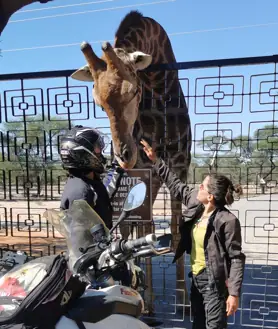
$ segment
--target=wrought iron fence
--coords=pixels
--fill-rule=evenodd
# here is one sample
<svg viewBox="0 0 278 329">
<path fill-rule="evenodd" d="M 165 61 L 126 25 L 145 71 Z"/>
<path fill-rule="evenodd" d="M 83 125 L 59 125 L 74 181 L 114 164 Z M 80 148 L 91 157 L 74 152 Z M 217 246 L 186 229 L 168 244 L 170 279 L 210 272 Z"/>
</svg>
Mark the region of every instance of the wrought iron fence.
<svg viewBox="0 0 278 329">
<path fill-rule="evenodd" d="M 235 181 L 241 183 L 244 189 L 244 196 L 234 204 L 231 210 L 240 218 L 243 238 L 243 247 L 247 257 L 247 262 L 239 312 L 229 319 L 230 327 L 265 328 L 278 328 L 278 256 L 277 249 L 278 239 L 277 178 L 278 132 L 277 117 L 278 91 L 277 68 L 278 56 L 264 57 L 219 60 L 163 65 L 149 69 L 179 70 L 179 79 L 189 109 L 192 131 L 192 161 L 188 182 L 193 185 L 200 183 L 212 165 Z M 42 214 L 46 208 L 59 208 L 59 202 L 66 176 L 60 166 L 58 150 L 60 136 L 75 123 L 97 127 L 109 135 L 109 125 L 105 113 L 94 104 L 91 94 L 91 86 L 85 83 L 78 83 L 69 78 L 72 71 L 68 71 L 41 72 L 0 76 L 1 91 L 0 134 L 0 247 L 26 250 L 32 257 L 56 253 L 65 249 L 64 240 L 43 218 Z M 150 279 L 154 301 L 155 318 L 164 320 L 164 325 L 182 328 L 188 326 L 189 317 L 185 315 L 186 295 L 184 289 L 176 288 L 176 265 L 172 264 L 172 255 L 152 259 L 152 275 Z M 153 223 L 157 234 L 170 231 L 171 213 L 169 209 L 169 194 L 163 186 L 153 207 Z M 185 272 L 188 273 L 189 266 L 187 256 L 185 262 Z"/>
</svg>

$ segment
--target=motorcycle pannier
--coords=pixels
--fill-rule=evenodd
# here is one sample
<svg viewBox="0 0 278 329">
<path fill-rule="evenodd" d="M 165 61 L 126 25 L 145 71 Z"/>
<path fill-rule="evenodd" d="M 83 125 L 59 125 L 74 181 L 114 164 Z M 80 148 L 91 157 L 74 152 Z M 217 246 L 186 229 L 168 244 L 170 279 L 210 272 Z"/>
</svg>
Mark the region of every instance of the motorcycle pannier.
<svg viewBox="0 0 278 329">
<path fill-rule="evenodd" d="M 36 259 L 22 265 L 17 266 L 0 278 L 0 329 L 13 328 L 53 328 L 60 318 L 67 310 L 70 306 L 71 302 L 80 297 L 85 292 L 85 283 L 82 282 L 69 271 L 66 259 L 62 254 L 57 256 L 48 256 Z"/>
</svg>

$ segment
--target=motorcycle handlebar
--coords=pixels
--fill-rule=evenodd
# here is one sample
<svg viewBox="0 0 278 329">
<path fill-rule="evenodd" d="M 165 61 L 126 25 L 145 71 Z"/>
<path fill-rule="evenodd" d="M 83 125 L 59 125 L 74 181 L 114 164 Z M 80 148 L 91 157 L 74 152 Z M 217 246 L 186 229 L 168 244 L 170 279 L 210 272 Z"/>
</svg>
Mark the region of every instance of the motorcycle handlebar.
<svg viewBox="0 0 278 329">
<path fill-rule="evenodd" d="M 124 251 L 128 252 L 133 250 L 135 248 L 139 248 L 145 246 L 151 245 L 157 241 L 156 236 L 155 234 L 150 234 L 146 236 L 138 239 L 127 241 L 123 244 L 123 247 Z"/>
<path fill-rule="evenodd" d="M 117 241 L 111 248 L 112 254 L 117 255 L 115 254 L 123 253 L 123 254 L 131 252 L 133 249 L 154 244 L 157 240 L 156 235 L 154 234 L 150 234 L 146 236 L 138 239 L 128 241 L 124 240 Z"/>
</svg>

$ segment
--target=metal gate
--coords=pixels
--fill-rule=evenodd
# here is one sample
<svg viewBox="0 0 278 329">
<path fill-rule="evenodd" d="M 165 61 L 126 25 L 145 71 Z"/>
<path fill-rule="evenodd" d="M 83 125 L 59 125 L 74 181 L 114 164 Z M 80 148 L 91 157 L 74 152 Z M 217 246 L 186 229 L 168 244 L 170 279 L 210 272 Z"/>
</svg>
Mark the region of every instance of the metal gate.
<svg viewBox="0 0 278 329">
<path fill-rule="evenodd" d="M 242 227 L 243 247 L 247 257 L 247 262 L 239 312 L 229 319 L 230 327 L 263 328 L 278 328 L 278 205 L 277 167 L 278 145 L 277 105 L 278 103 L 277 56 L 220 60 L 184 63 L 162 66 L 157 69 L 178 70 L 180 81 L 189 109 L 192 128 L 192 162 L 189 178 L 189 184 L 198 184 L 206 174 L 212 158 L 218 170 L 229 176 L 236 182 L 240 182 L 244 189 L 244 196 L 234 204 L 232 210 L 240 219 Z M 12 248 L 24 250 L 34 257 L 56 253 L 65 249 L 64 241 L 43 218 L 42 214 L 46 208 L 59 208 L 59 201 L 66 176 L 60 165 L 58 151 L 59 139 L 65 130 L 76 124 L 90 125 L 101 129 L 109 135 L 108 121 L 104 112 L 94 104 L 91 94 L 91 87 L 84 83 L 77 83 L 69 78 L 72 71 L 62 71 L 4 75 L 0 76 L 0 102 L 1 106 L 0 117 L 0 248 Z M 171 264 L 173 256 L 165 256 L 153 260 L 153 286 L 155 318 L 164 320 L 164 326 L 183 328 L 188 327 L 191 316 L 185 316 L 183 304 L 177 301 L 176 276 L 176 266 Z M 167 211 L 167 203 L 169 196 L 166 190 L 161 193 L 155 206 L 154 221 L 157 232 L 169 231 L 169 222 L 171 217 Z M 185 260 L 186 272 L 188 272 L 188 259 Z"/>
</svg>

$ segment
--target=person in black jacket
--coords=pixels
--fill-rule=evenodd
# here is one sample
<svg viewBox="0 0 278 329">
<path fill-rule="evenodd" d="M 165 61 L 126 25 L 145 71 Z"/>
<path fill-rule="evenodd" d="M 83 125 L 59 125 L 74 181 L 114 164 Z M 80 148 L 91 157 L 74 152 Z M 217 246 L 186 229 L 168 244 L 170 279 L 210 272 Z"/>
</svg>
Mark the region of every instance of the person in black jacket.
<svg viewBox="0 0 278 329">
<path fill-rule="evenodd" d="M 241 227 L 238 218 L 229 211 L 225 206 L 234 203 L 234 193 L 242 194 L 241 186 L 234 186 L 226 176 L 217 174 L 209 174 L 200 185 L 198 190 L 190 188 L 171 172 L 162 159 L 157 158 L 156 153 L 145 140 L 141 140 L 145 153 L 154 164 L 154 170 L 165 183 L 173 196 L 187 207 L 184 218 L 179 222 L 181 238 L 175 254 L 174 262 L 185 252 L 190 255 L 191 265 L 191 271 L 190 276 L 192 280 L 191 291 L 191 305 L 194 318 L 193 329 L 222 329 L 227 327 L 227 317 L 235 313 L 239 305 L 239 300 L 243 278 L 245 262 L 245 256 L 242 251 L 242 244 Z"/>
<path fill-rule="evenodd" d="M 69 209 L 74 200 L 86 200 L 89 205 L 96 211 L 105 223 L 108 228 L 112 229 L 112 214 L 113 210 L 111 204 L 111 200 L 115 194 L 119 185 L 121 176 L 125 173 L 116 163 L 108 173 L 101 181 L 100 175 L 104 173 L 104 167 L 106 160 L 102 153 L 105 146 L 104 139 L 99 131 L 95 129 L 81 126 L 76 126 L 67 133 L 61 140 L 60 151 L 60 155 L 64 169 L 68 170 L 68 178 L 62 195 L 60 208 L 64 210 Z"/>
</svg>

